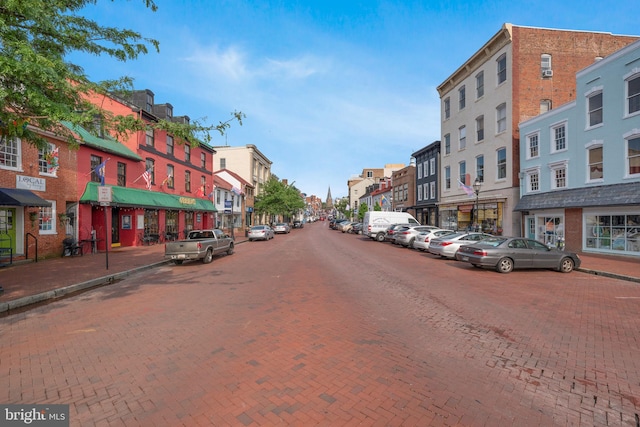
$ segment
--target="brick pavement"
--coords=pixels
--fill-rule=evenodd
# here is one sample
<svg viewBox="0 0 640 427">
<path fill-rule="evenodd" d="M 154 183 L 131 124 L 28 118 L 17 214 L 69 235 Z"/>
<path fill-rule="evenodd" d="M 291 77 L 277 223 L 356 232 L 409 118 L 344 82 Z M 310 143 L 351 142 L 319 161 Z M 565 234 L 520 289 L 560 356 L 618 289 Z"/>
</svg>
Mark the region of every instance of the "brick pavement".
<svg viewBox="0 0 640 427">
<path fill-rule="evenodd" d="M 83 256 L 65 257 L 48 259 L 37 262 L 18 262 L 11 266 L 0 268 L 0 286 L 3 290 L 0 294 L 0 314 L 35 303 L 51 300 L 89 288 L 114 282 L 125 276 L 144 269 L 152 268 L 165 263 L 163 259 L 164 244 L 147 246 L 115 248 L 108 253 L 87 254 Z M 628 280 L 640 283 L 640 260 L 631 257 L 609 256 L 585 253 L 581 253 L 582 263 L 581 272 Z M 247 242 L 244 236 L 236 237 L 236 244 Z M 322 222 L 314 225 L 320 227 Z"/>
</svg>

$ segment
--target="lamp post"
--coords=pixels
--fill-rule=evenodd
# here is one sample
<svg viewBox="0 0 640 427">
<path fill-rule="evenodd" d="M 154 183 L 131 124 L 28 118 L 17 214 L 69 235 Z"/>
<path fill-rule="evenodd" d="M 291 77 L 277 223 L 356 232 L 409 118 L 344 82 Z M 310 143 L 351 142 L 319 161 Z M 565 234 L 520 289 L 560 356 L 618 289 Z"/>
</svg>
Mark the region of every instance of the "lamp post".
<svg viewBox="0 0 640 427">
<path fill-rule="evenodd" d="M 478 219 L 479 207 L 479 193 L 481 189 L 482 183 L 478 177 L 477 177 L 473 185 L 473 188 L 476 195 L 476 207 L 474 217 L 474 223 L 475 221 L 477 225 L 476 227 L 480 226 L 479 225 Z"/>
</svg>

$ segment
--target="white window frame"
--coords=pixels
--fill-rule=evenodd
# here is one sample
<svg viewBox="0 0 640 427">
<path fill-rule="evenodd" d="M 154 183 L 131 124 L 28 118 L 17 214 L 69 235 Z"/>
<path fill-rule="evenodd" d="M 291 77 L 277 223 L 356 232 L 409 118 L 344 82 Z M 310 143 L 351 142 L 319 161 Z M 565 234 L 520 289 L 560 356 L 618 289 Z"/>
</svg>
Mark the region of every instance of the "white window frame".
<svg viewBox="0 0 640 427">
<path fill-rule="evenodd" d="M 446 165 L 443 169 L 443 186 L 444 190 L 450 190 L 451 188 L 451 167 Z"/>
<path fill-rule="evenodd" d="M 449 119 L 451 115 L 450 112 L 450 97 L 448 97 L 444 99 L 443 104 L 443 115 L 445 120 Z"/>
<path fill-rule="evenodd" d="M 496 135 L 507 131 L 507 107 L 506 103 L 502 103 L 496 107 Z"/>
<path fill-rule="evenodd" d="M 0 164 L 0 169 L 12 170 L 17 171 L 22 171 L 22 146 L 20 138 L 13 137 L 4 139 L 4 144 L 13 151 L 16 153 L 9 153 L 6 151 L 0 151 L 0 155 L 4 157 L 8 155 L 15 159 L 15 166 L 8 166 L 4 164 L 5 163 Z"/>
<path fill-rule="evenodd" d="M 427 178 L 426 177 L 428 176 L 428 172 L 429 168 L 428 162 L 426 159 L 423 165 L 423 177 Z"/>
<path fill-rule="evenodd" d="M 430 175 L 435 175 L 436 171 L 436 162 L 435 164 L 436 159 L 435 158 L 431 158 L 430 161 L 430 167 L 431 171 Z"/>
<path fill-rule="evenodd" d="M 479 143 L 485 140 L 485 136 L 484 115 L 480 115 L 475 119 L 476 129 L 476 143 Z"/>
<path fill-rule="evenodd" d="M 540 168 L 541 167 L 537 166 L 536 167 L 529 169 L 525 171 L 526 181 L 526 192 L 529 193 L 533 193 L 540 192 Z M 538 188 L 533 190 L 532 185 L 532 179 L 533 175 L 537 177 L 537 182 Z"/>
<path fill-rule="evenodd" d="M 585 93 L 586 102 L 585 103 L 586 114 L 585 125 L 586 125 L 585 129 L 587 130 L 602 126 L 603 126 L 604 122 L 604 107 L 603 90 L 603 86 L 599 86 L 593 88 Z M 601 113 L 601 122 L 593 124 L 591 122 L 591 114 L 597 111 L 597 109 L 591 110 L 590 103 L 591 99 L 597 96 L 601 96 L 602 101 L 601 106 L 599 109 Z"/>
<path fill-rule="evenodd" d="M 47 163 L 45 159 L 45 155 L 56 150 L 56 146 L 51 143 L 47 143 L 47 147 L 46 151 L 38 149 L 38 167 L 39 175 L 53 177 L 57 177 L 57 170 L 51 171 L 49 170 L 52 169 L 47 166 L 47 172 L 40 170 L 41 164 L 46 165 Z"/>
<path fill-rule="evenodd" d="M 550 152 L 553 153 L 563 152 L 568 150 L 568 123 L 565 119 L 565 121 L 560 122 L 550 125 Z M 556 131 L 561 128 L 564 128 L 564 148 L 557 149 Z"/>
<path fill-rule="evenodd" d="M 450 155 L 451 153 L 451 137 L 450 133 L 444 135 L 444 155 Z"/>
<path fill-rule="evenodd" d="M 624 178 L 635 178 L 640 177 L 640 173 L 631 174 L 630 171 L 629 143 L 630 140 L 634 140 L 640 138 L 640 129 L 637 128 L 623 135 L 625 141 L 624 148 L 624 162 L 625 160 L 624 167 L 625 167 Z"/>
<path fill-rule="evenodd" d="M 423 164 L 418 164 L 417 167 L 417 179 L 422 179 L 422 174 Z"/>
<path fill-rule="evenodd" d="M 466 87 L 467 86 L 463 85 L 458 89 L 459 103 L 459 111 L 464 110 L 466 106 Z"/>
<path fill-rule="evenodd" d="M 480 180 L 481 183 L 484 183 L 485 167 L 484 160 L 484 156 L 485 155 L 481 154 L 475 157 L 476 176 L 475 174 L 476 178 Z"/>
<path fill-rule="evenodd" d="M 631 117 L 640 114 L 640 105 L 636 111 L 630 112 L 630 106 L 629 83 L 633 80 L 640 79 L 640 68 L 634 68 L 632 71 L 624 76 L 625 88 L 625 96 L 624 103 L 625 101 L 624 112 L 624 117 Z M 640 92 L 631 96 L 634 98 L 640 98 Z"/>
<path fill-rule="evenodd" d="M 436 182 L 434 181 L 433 180 L 430 184 L 430 195 L 431 199 L 436 199 Z"/>
<path fill-rule="evenodd" d="M 423 186 L 423 200 L 425 200 L 425 201 L 429 199 L 429 188 L 428 183 L 425 183 Z"/>
<path fill-rule="evenodd" d="M 604 168 L 604 142 L 601 140 L 595 140 L 585 145 L 586 153 L 585 157 L 586 165 L 585 169 L 586 171 L 586 182 L 591 183 L 604 182 L 604 169 L 602 172 L 602 178 L 591 178 L 591 167 L 590 156 L 591 150 L 599 148 L 602 149 L 602 159 L 601 164 Z"/>
<path fill-rule="evenodd" d="M 52 204 L 51 207 L 40 207 L 38 210 L 38 227 L 40 235 L 54 235 L 58 233 L 56 228 L 57 224 L 56 201 L 54 200 L 46 200 Z M 44 221 L 46 212 L 50 215 L 46 217 L 48 221 Z M 48 227 L 44 229 L 42 227 L 45 225 Z"/>
<path fill-rule="evenodd" d="M 508 173 L 508 155 L 506 147 L 501 147 L 497 149 L 496 150 L 496 180 L 498 181 L 502 181 L 506 180 L 509 174 Z M 500 177 L 500 171 L 499 154 L 503 149 L 505 153 L 505 175 L 504 177 Z"/>
<path fill-rule="evenodd" d="M 484 73 L 485 72 L 481 71 L 475 76 L 476 84 L 476 100 L 481 99 L 484 95 Z"/>
<path fill-rule="evenodd" d="M 526 144 L 526 159 L 532 159 L 540 157 L 540 132 L 541 131 L 537 130 L 525 136 Z M 532 139 L 535 138 L 536 148 L 535 153 L 532 153 Z"/>
<path fill-rule="evenodd" d="M 543 72 L 547 70 L 552 70 L 552 56 L 549 54 L 541 54 L 541 72 Z"/>
<path fill-rule="evenodd" d="M 422 201 L 422 190 L 423 184 L 418 184 L 417 189 L 417 199 L 418 201 Z"/>
<path fill-rule="evenodd" d="M 505 82 L 506 82 L 508 78 L 507 73 L 507 54 L 503 52 L 496 60 L 496 76 L 497 86 L 499 86 Z M 501 63 L 504 62 L 504 66 L 505 67 L 501 68 Z M 504 74 L 504 77 L 501 77 L 501 74 Z"/>
<path fill-rule="evenodd" d="M 466 126 L 463 125 L 458 129 L 459 133 L 459 146 L 458 150 L 461 151 L 466 149 Z"/>
<path fill-rule="evenodd" d="M 568 171 L 569 171 L 568 166 L 569 160 L 564 160 L 548 164 L 550 171 L 550 190 L 560 190 L 568 188 L 568 182 L 569 178 Z M 557 179 L 557 173 L 560 171 L 564 171 L 564 186 L 558 186 Z"/>
</svg>

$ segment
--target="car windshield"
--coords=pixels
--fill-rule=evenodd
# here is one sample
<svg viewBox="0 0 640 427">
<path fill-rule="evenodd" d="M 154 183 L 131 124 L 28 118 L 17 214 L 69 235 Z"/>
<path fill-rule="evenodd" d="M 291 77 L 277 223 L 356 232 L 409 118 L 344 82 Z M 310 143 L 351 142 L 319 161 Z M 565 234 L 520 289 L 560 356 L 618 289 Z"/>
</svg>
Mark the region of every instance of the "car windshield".
<svg viewBox="0 0 640 427">
<path fill-rule="evenodd" d="M 456 233 L 447 234 L 441 237 L 441 239 L 454 239 L 465 235 L 468 233 L 460 233 L 456 232 Z"/>
<path fill-rule="evenodd" d="M 490 247 L 496 247 L 500 245 L 506 241 L 507 240 L 506 238 L 496 237 L 489 237 L 478 242 L 478 246 L 479 245 Z"/>
<path fill-rule="evenodd" d="M 265 229 L 265 227 L 263 226 L 256 226 L 252 227 L 252 230 L 256 230 L 257 231 Z"/>
</svg>

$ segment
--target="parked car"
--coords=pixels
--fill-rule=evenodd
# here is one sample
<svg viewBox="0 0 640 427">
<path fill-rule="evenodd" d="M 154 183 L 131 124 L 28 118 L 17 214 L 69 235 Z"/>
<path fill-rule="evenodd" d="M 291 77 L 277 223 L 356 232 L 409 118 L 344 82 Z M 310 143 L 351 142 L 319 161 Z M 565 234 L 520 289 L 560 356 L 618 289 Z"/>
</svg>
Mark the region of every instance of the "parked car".
<svg viewBox="0 0 640 427">
<path fill-rule="evenodd" d="M 273 228 L 274 233 L 277 234 L 279 233 L 286 234 L 290 233 L 291 229 L 291 227 L 286 223 L 276 223 Z"/>
<path fill-rule="evenodd" d="M 450 234 L 431 240 L 428 250 L 429 253 L 443 257 L 455 259 L 456 252 L 460 246 L 467 245 L 484 239 L 492 236 L 493 235 L 477 232 L 460 232 L 456 233 Z"/>
<path fill-rule="evenodd" d="M 195 260 L 199 259 L 206 264 L 212 262 L 214 256 L 223 253 L 230 255 L 234 253 L 234 241 L 232 237 L 217 228 L 210 230 L 198 230 L 190 231 L 185 240 L 174 241 L 165 243 L 165 259 L 173 260 L 175 264 L 181 265 L 185 260 Z"/>
<path fill-rule="evenodd" d="M 336 230 L 338 230 L 341 223 L 349 221 L 346 219 L 338 219 L 331 222 L 330 223 L 330 228 Z"/>
<path fill-rule="evenodd" d="M 431 240 L 440 237 L 450 234 L 454 234 L 454 230 L 437 229 L 434 229 L 421 232 L 416 236 L 413 246 L 413 248 L 418 250 L 425 251 L 429 248 Z"/>
<path fill-rule="evenodd" d="M 351 221 L 348 221 L 341 223 L 337 229 L 343 233 L 347 233 L 350 232 L 354 224 L 356 224 L 356 223 Z"/>
<path fill-rule="evenodd" d="M 412 225 L 407 223 L 402 223 L 400 224 L 393 224 L 391 225 L 386 229 L 383 241 L 388 242 L 395 243 L 395 233 L 401 229 L 407 226 L 408 226 Z"/>
<path fill-rule="evenodd" d="M 384 211 L 369 211 L 365 213 L 363 221 L 363 235 L 365 235 L 380 242 L 385 242 L 386 231 L 391 225 L 400 223 L 410 225 L 421 225 L 413 216 L 406 212 Z"/>
<path fill-rule="evenodd" d="M 576 253 L 562 251 L 554 247 L 548 246 L 541 242 L 536 240 L 518 237 L 508 237 L 496 236 L 468 245 L 461 246 L 456 253 L 456 259 L 470 263 L 475 267 L 488 267 L 496 269 L 499 273 L 508 273 L 515 269 L 533 268 L 554 269 L 563 273 L 568 273 L 580 267 L 581 261 Z"/>
<path fill-rule="evenodd" d="M 304 222 L 299 220 L 295 220 L 294 222 L 293 220 L 293 228 L 303 228 L 304 226 Z"/>
<path fill-rule="evenodd" d="M 423 231 L 434 230 L 438 228 L 434 226 L 420 225 L 413 226 L 406 226 L 402 228 L 395 232 L 395 242 L 396 244 L 410 248 L 413 248 L 416 236 Z"/>
<path fill-rule="evenodd" d="M 363 223 L 354 223 L 350 231 L 353 234 L 362 234 Z"/>
<path fill-rule="evenodd" d="M 268 240 L 273 239 L 275 234 L 273 229 L 267 225 L 255 225 L 249 230 L 248 235 L 248 241 L 259 240 Z"/>
</svg>

